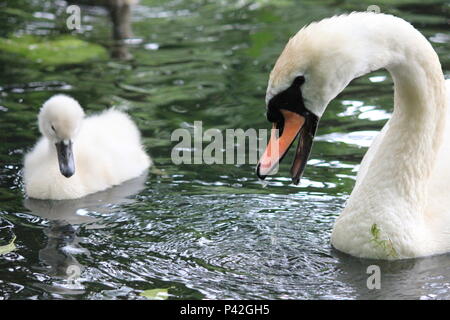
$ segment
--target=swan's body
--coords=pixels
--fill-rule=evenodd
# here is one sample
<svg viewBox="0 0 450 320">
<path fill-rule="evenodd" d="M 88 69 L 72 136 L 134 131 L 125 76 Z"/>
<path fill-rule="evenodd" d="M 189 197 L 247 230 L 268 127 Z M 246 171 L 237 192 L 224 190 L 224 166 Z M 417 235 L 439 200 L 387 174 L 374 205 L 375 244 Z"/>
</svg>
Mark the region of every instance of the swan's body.
<svg viewBox="0 0 450 320">
<path fill-rule="evenodd" d="M 437 55 L 427 40 L 406 21 L 389 15 L 368 13 L 354 13 L 349 15 L 330 18 L 306 27 L 290 40 L 271 73 L 266 99 L 268 103 L 290 86 L 294 78 L 300 75 L 304 78 L 300 97 L 304 98 L 305 117 L 319 118 L 328 104 L 352 79 L 377 69 L 384 68 L 390 72 L 395 84 L 394 112 L 364 157 L 357 177 L 357 181 L 345 208 L 335 223 L 331 238 L 332 244 L 337 249 L 355 256 L 369 258 L 394 259 L 409 258 L 450 252 L 450 126 L 448 109 L 450 84 L 447 80 L 447 88 Z"/>
<path fill-rule="evenodd" d="M 364 157 L 359 170 L 355 186 L 344 210 L 336 221 L 332 235 L 332 243 L 337 249 L 356 256 L 371 258 L 410 258 L 450 252 L 450 133 L 448 124 L 435 135 L 424 133 L 430 129 L 423 128 L 424 132 L 413 134 L 430 144 L 435 143 L 439 145 L 435 153 L 421 146 L 410 132 L 419 129 L 412 119 L 409 127 L 395 123 L 399 120 L 395 112 L 374 141 Z M 374 223 L 382 233 L 378 238 L 381 242 L 376 241 L 373 232 L 363 232 L 371 229 Z M 442 114 L 443 122 L 449 122 L 450 116 L 449 112 Z M 446 81 L 448 90 L 450 90 L 450 81 Z M 397 135 L 402 135 L 406 139 L 402 141 Z M 393 160 L 385 162 L 384 158 Z M 383 161 L 384 165 L 378 162 Z"/>
<path fill-rule="evenodd" d="M 92 193 L 104 190 L 125 181 L 139 176 L 150 166 L 151 161 L 141 145 L 140 133 L 133 121 L 125 113 L 112 109 L 108 110 L 100 114 L 84 118 L 84 113 L 78 103 L 72 98 L 62 95 L 57 95 L 48 100 L 43 106 L 39 115 L 39 127 L 43 136 L 25 157 L 24 172 L 25 191 L 30 198 L 59 200 L 79 198 Z M 54 143 L 62 145 L 70 143 L 73 147 L 74 171 L 66 173 L 58 163 L 59 158 Z"/>
</svg>

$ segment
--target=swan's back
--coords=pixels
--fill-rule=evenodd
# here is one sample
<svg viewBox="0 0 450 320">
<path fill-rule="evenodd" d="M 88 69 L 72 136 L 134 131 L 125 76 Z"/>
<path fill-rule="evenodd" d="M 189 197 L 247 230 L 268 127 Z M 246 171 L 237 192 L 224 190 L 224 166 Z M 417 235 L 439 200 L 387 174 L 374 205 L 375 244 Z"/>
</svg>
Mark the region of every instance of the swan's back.
<svg viewBox="0 0 450 320">
<path fill-rule="evenodd" d="M 84 122 L 77 147 L 80 154 L 80 165 L 86 173 L 95 175 L 102 171 L 102 179 L 106 184 L 116 185 L 135 177 L 139 176 L 150 164 L 150 159 L 144 151 L 140 141 L 141 137 L 139 131 L 129 116 L 122 112 L 111 109 L 100 114 L 89 117 Z M 93 161 L 97 162 L 98 166 L 92 166 Z"/>
</svg>

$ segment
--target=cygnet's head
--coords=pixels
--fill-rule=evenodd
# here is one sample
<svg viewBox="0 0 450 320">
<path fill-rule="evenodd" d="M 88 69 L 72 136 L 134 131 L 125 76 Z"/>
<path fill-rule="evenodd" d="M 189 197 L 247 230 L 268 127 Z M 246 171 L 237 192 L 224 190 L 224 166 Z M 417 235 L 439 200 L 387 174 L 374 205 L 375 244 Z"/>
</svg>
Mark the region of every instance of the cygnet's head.
<svg viewBox="0 0 450 320">
<path fill-rule="evenodd" d="M 46 101 L 40 111 L 38 118 L 40 131 L 51 143 L 55 145 L 58 157 L 59 166 L 61 174 L 68 178 L 72 176 L 75 172 L 75 165 L 72 147 L 73 141 L 77 135 L 81 127 L 82 121 L 84 117 L 84 111 L 76 100 L 66 95 L 55 95 Z"/>
</svg>

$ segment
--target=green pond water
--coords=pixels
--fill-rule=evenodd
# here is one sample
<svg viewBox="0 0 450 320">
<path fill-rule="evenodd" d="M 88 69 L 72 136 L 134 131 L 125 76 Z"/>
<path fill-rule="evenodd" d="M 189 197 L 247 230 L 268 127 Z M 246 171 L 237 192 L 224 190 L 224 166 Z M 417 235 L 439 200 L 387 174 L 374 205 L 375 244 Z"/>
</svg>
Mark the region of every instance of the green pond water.
<svg viewBox="0 0 450 320">
<path fill-rule="evenodd" d="M 174 165 L 171 159 L 171 133 L 178 128 L 192 129 L 194 121 L 202 121 L 203 129 L 268 129 L 270 125 L 265 118 L 265 93 L 269 72 L 289 37 L 305 24 L 334 14 L 366 10 L 369 5 L 377 4 L 382 12 L 395 14 L 413 23 L 430 41 L 440 56 L 445 75 L 450 75 L 449 1 L 287 1 L 142 0 L 132 11 L 133 37 L 120 46 L 111 40 L 111 23 L 105 8 L 98 6 L 82 6 L 81 32 L 68 31 L 65 25 L 67 3 L 63 1 L 16 1 L 0 2 L 0 245 L 4 252 L 0 256 L 0 299 L 146 299 L 154 297 L 173 299 L 254 299 L 258 298 L 281 299 L 378 299 L 395 298 L 450 299 L 450 255 L 393 262 L 376 261 L 352 258 L 333 249 L 329 243 L 332 227 L 353 187 L 359 164 L 372 139 L 391 115 L 393 102 L 392 80 L 384 70 L 357 79 L 330 104 L 321 121 L 309 163 L 300 186 L 290 184 L 289 172 L 291 153 L 265 187 L 258 181 L 253 164 L 233 165 Z M 148 174 L 107 191 L 74 201 L 36 201 L 25 197 L 21 175 L 23 157 L 39 137 L 36 116 L 41 104 L 56 92 L 74 96 L 89 114 L 113 106 L 126 110 L 141 128 L 145 145 L 156 165 Z M 382 274 L 381 290 L 367 289 L 367 267 L 373 264 L 380 266 Z M 132 59 L 124 60 L 111 58 L 112 50 L 120 50 Z"/>
</svg>

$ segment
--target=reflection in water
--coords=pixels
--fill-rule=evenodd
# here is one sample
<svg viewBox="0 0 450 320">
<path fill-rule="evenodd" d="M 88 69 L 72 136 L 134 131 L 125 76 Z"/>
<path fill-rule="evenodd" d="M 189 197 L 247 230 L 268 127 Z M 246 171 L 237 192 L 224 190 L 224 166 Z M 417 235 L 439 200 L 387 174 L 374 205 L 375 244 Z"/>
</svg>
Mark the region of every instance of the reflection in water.
<svg viewBox="0 0 450 320">
<path fill-rule="evenodd" d="M 202 120 L 205 129 L 218 128 L 267 129 L 269 125 L 264 115 L 264 96 L 271 67 L 289 38 L 303 25 L 337 13 L 365 9 L 374 1 L 363 0 L 342 6 L 325 1 L 303 1 L 301 7 L 293 1 L 199 1 L 186 0 L 164 1 L 142 0 L 132 14 L 133 30 L 140 42 L 130 50 L 136 58 L 133 62 L 114 62 L 108 59 L 58 65 L 25 64 L 16 55 L 0 54 L 0 65 L 5 66 L 4 77 L 0 77 L 0 219 L 0 243 L 7 244 L 16 236 L 16 250 L 0 257 L 0 294 L 7 299 L 29 299 L 70 298 L 69 293 L 83 299 L 136 299 L 143 290 L 169 288 L 170 298 L 192 299 L 215 298 L 254 299 L 337 298 L 341 299 L 398 297 L 449 298 L 450 255 L 398 262 L 381 262 L 355 259 L 331 250 L 329 238 L 333 224 L 353 187 L 357 169 L 368 144 L 390 115 L 393 103 L 392 80 L 383 70 L 355 80 L 330 106 L 324 115 L 302 185 L 292 186 L 288 177 L 290 160 L 281 164 L 279 175 L 270 179 L 266 188 L 262 188 L 250 165 L 174 165 L 171 161 L 171 133 L 178 128 L 192 128 L 194 121 Z M 112 106 L 124 106 L 140 127 L 146 145 L 166 177 L 152 177 L 136 201 L 126 199 L 128 193 L 113 195 L 119 188 L 71 202 L 26 201 L 27 206 L 37 217 L 24 208 L 20 173 L 24 152 L 34 144 L 37 133 L 36 110 L 48 96 L 64 92 L 77 97 L 90 113 Z M 8 1 L 17 7 L 0 20 L 2 38 L 14 34 L 26 34 L 44 40 L 68 34 L 66 28 L 59 28 L 57 23 L 66 18 L 64 1 L 37 0 L 33 1 Z M 450 64 L 447 32 L 448 26 L 442 1 L 407 0 L 384 8 L 410 21 L 432 40 L 447 75 Z M 109 19 L 105 1 L 76 0 L 82 7 L 82 32 L 69 36 L 91 43 L 102 43 L 111 38 L 111 29 L 104 24 Z M 368 265 L 373 263 L 381 266 L 381 290 L 369 291 L 366 286 Z M 115 38 L 129 38 L 131 28 L 121 27 L 131 20 L 124 9 Z M 81 270 L 80 278 L 75 281 L 78 266 Z M 30 12 L 36 12 L 36 19 L 29 19 Z M 42 18 L 51 13 L 55 18 Z"/>
<path fill-rule="evenodd" d="M 80 239 L 77 235 L 77 227 L 61 220 L 50 221 L 49 227 L 43 230 L 47 238 L 47 246 L 39 251 L 39 260 L 50 267 L 45 273 L 53 279 L 66 279 L 65 283 L 55 283 L 51 286 L 46 285 L 46 290 L 66 294 L 84 294 L 84 288 L 78 281 L 83 271 L 83 267 L 74 256 L 77 254 L 85 254 L 89 255 L 89 252 L 80 245 Z"/>
<path fill-rule="evenodd" d="M 80 294 L 84 293 L 83 288 L 76 280 L 82 275 L 83 267 L 74 256 L 81 254 L 89 256 L 90 252 L 81 246 L 82 240 L 77 234 L 79 224 L 89 224 L 89 228 L 99 228 L 103 226 L 94 224 L 98 220 L 88 214 L 90 212 L 103 213 L 107 214 L 111 210 L 111 206 L 127 204 L 134 202 L 130 197 L 137 194 L 144 189 L 147 176 L 147 172 L 139 177 L 128 181 L 118 186 L 79 199 L 67 200 L 51 200 L 25 199 L 24 204 L 33 214 L 49 220 L 49 226 L 43 230 L 47 238 L 47 246 L 39 251 L 39 260 L 51 267 L 46 273 L 53 278 L 66 279 L 67 285 L 58 285 L 52 289 L 48 286 L 45 286 L 47 290 L 54 292 L 55 290 L 59 293 L 70 294 Z"/>
<path fill-rule="evenodd" d="M 112 34 L 113 42 L 111 48 L 111 57 L 124 60 L 132 59 L 132 56 L 128 49 L 126 40 L 133 38 L 133 35 L 131 23 L 131 11 L 133 6 L 138 3 L 139 0 L 72 0 L 69 2 L 96 6 L 97 5 L 107 7 L 112 24 Z"/>
<path fill-rule="evenodd" d="M 113 33 L 114 45 L 113 43 L 111 54 L 113 58 L 123 59 L 124 60 L 133 58 L 132 57 L 131 53 L 129 53 L 125 39 L 131 39 L 133 36 L 131 25 L 131 6 L 137 2 L 137 0 L 110 0 L 108 7 L 111 19 L 113 26 Z"/>
<path fill-rule="evenodd" d="M 450 299 L 450 254 L 441 255 L 423 258 L 402 260 L 398 261 L 389 261 L 362 259 L 355 258 L 334 250 L 332 251 L 338 257 L 338 263 L 336 266 L 336 280 L 346 285 L 350 285 L 354 291 L 355 299 Z M 369 290 L 367 286 L 367 279 L 371 275 L 367 273 L 367 268 L 371 265 L 376 265 L 380 267 L 381 275 L 381 288 Z"/>
</svg>

